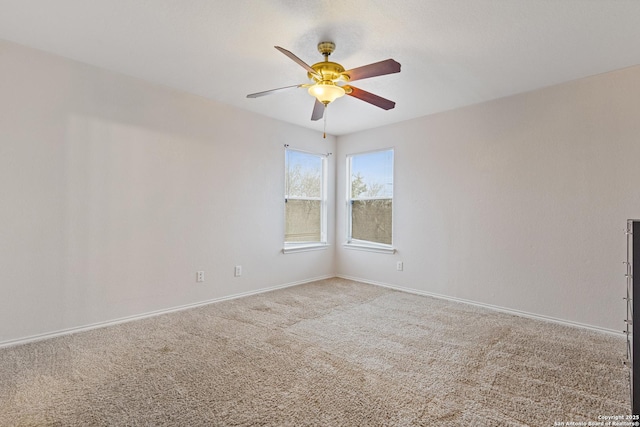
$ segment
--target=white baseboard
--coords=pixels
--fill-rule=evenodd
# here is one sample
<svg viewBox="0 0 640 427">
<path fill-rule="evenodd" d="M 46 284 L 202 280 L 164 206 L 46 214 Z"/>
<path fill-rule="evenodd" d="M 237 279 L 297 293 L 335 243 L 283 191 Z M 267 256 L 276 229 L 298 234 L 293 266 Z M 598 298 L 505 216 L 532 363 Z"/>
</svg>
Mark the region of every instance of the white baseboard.
<svg viewBox="0 0 640 427">
<path fill-rule="evenodd" d="M 623 332 L 581 323 L 527 312 L 478 302 L 439 294 L 411 288 L 407 288 L 370 280 L 343 275 L 338 275 L 338 277 L 387 288 L 409 293 L 426 296 L 456 302 L 477 306 L 500 312 L 533 319 L 556 323 L 568 326 L 581 328 L 603 333 L 615 335 L 621 337 L 625 336 Z"/>
<path fill-rule="evenodd" d="M 327 275 L 284 284 L 260 289 L 203 301 L 134 315 L 107 321 L 90 324 L 31 336 L 0 342 L 0 348 L 9 347 L 52 338 L 65 335 L 101 328 L 160 315 L 184 310 L 220 302 L 268 292 L 312 282 L 331 278 L 336 276 L 332 275 Z"/>
</svg>

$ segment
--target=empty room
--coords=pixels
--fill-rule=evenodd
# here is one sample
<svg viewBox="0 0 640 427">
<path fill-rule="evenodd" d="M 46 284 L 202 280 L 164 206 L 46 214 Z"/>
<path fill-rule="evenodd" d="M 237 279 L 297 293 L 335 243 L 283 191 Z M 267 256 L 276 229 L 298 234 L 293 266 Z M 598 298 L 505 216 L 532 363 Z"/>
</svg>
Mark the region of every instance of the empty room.
<svg viewBox="0 0 640 427">
<path fill-rule="evenodd" d="M 633 340 L 633 270 L 640 265 L 640 3 L 635 0 L 408 0 L 404 1 L 318 0 L 212 1 L 0 0 L 0 426 L 640 426 L 633 353 L 640 339 Z"/>
</svg>

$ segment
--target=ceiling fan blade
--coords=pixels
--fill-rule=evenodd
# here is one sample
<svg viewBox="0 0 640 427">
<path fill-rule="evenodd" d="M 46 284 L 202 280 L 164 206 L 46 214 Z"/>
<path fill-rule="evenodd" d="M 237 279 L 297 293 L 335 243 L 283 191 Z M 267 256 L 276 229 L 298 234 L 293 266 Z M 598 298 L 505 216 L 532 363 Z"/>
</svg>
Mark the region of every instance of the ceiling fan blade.
<svg viewBox="0 0 640 427">
<path fill-rule="evenodd" d="M 293 85 L 274 89 L 260 92 L 256 93 L 249 94 L 248 93 L 247 98 L 255 98 L 271 94 L 272 93 L 276 92 L 293 88 L 297 88 L 302 87 L 307 85 L 303 84 L 299 84 L 297 85 Z"/>
<path fill-rule="evenodd" d="M 278 46 L 274 46 L 275 48 L 287 56 L 295 62 L 307 70 L 310 74 L 319 79 L 322 79 L 322 75 L 321 77 L 316 71 L 290 51 Z"/>
<path fill-rule="evenodd" d="M 383 109 L 388 110 L 395 108 L 395 102 L 355 87 L 351 86 L 345 86 L 345 89 L 351 89 L 346 91 L 346 94 L 364 101 Z"/>
<path fill-rule="evenodd" d="M 316 121 L 320 119 L 324 116 L 325 108 L 326 108 L 324 104 L 316 99 L 315 102 L 311 118 L 312 121 Z"/>
<path fill-rule="evenodd" d="M 343 74 L 347 74 L 351 81 L 359 80 L 372 77 L 400 72 L 401 65 L 393 59 L 386 59 L 388 60 L 381 61 L 345 71 Z"/>
</svg>

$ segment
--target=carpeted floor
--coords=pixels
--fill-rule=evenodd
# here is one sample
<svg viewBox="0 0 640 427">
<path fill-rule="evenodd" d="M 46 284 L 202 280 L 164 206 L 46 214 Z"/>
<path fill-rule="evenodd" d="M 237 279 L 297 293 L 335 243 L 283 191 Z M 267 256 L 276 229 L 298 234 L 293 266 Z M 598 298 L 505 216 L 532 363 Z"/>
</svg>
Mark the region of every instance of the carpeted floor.
<svg viewBox="0 0 640 427">
<path fill-rule="evenodd" d="M 404 293 L 341 279 L 331 279 L 152 318 L 0 350 L 0 426 L 448 426 L 551 426 L 560 422 L 598 421 L 598 416 L 629 414 L 628 374 L 622 364 L 625 343 L 620 337 L 502 314 L 467 305 Z"/>
</svg>

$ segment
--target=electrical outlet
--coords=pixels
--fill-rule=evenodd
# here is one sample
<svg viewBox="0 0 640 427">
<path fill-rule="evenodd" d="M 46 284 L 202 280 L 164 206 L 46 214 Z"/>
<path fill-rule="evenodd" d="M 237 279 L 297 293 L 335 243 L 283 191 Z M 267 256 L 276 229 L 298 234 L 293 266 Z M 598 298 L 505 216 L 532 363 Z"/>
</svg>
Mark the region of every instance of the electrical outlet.
<svg viewBox="0 0 640 427">
<path fill-rule="evenodd" d="M 398 261 L 396 265 L 397 272 L 398 271 L 403 271 L 403 263 L 402 261 Z"/>
<path fill-rule="evenodd" d="M 196 281 L 199 282 L 204 282 L 205 280 L 204 275 L 204 271 L 197 271 L 196 277 Z"/>
<path fill-rule="evenodd" d="M 237 265 L 235 266 L 234 275 L 236 277 L 238 277 L 242 275 L 242 267 L 241 265 Z"/>
</svg>

